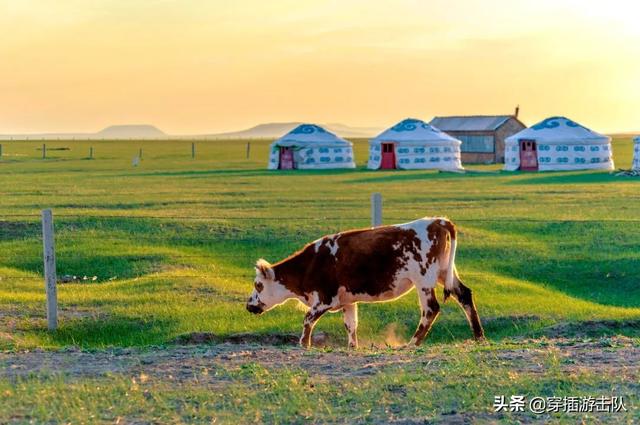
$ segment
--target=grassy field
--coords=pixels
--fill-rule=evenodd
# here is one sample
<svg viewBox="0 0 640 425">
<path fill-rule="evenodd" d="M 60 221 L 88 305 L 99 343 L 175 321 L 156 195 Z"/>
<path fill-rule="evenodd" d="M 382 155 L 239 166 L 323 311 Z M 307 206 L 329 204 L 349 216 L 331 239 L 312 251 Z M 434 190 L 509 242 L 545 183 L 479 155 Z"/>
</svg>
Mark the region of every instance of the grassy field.
<svg viewBox="0 0 640 425">
<path fill-rule="evenodd" d="M 315 392 L 300 399 L 311 378 L 296 365 L 281 373 L 255 359 L 231 369 L 220 366 L 221 379 L 229 385 L 222 391 L 181 381 L 176 388 L 154 379 L 153 397 L 131 391 L 131 377 L 125 374 L 102 376 L 0 376 L 0 407 L 0 421 L 77 421 L 90 411 L 100 420 L 185 421 L 292 421 L 376 421 L 404 417 L 444 420 L 448 411 L 475 412 L 477 420 L 519 421 L 519 416 L 489 416 L 495 391 L 535 395 L 636 394 L 640 391 L 635 373 L 612 376 L 605 369 L 583 371 L 574 376 L 555 366 L 553 350 L 544 353 L 542 373 L 518 372 L 510 361 L 479 364 L 476 355 L 518 345 L 538 347 L 550 338 L 588 339 L 607 345 L 610 338 L 626 337 L 624 345 L 639 347 L 640 328 L 640 180 L 614 176 L 606 172 L 504 173 L 496 166 L 469 166 L 485 173 L 458 174 L 417 171 L 365 171 L 366 141 L 356 141 L 357 171 L 266 172 L 267 141 L 251 141 L 251 159 L 246 159 L 246 141 L 197 142 L 197 159 L 191 159 L 191 141 L 47 141 L 47 148 L 67 147 L 71 150 L 49 150 L 47 160 L 41 160 L 40 142 L 2 142 L 4 155 L 0 161 L 0 349 L 10 356 L 29 350 L 152 350 L 202 331 L 222 342 L 243 332 L 245 341 L 256 342 L 300 332 L 303 313 L 292 303 L 258 318 L 245 312 L 243 303 L 251 290 L 254 260 L 263 257 L 274 262 L 321 235 L 369 224 L 369 195 L 376 191 L 384 196 L 384 223 L 404 222 L 424 216 L 445 215 L 457 222 L 461 233 L 457 262 L 462 278 L 473 290 L 489 344 L 468 346 L 470 331 L 459 308 L 447 302 L 423 349 L 408 355 L 412 364 L 426 353 L 440 353 L 456 360 L 431 371 L 420 362 L 413 371 L 399 366 L 372 376 L 350 378 L 352 386 L 326 378 L 314 384 Z M 414 293 L 393 303 L 361 306 L 359 334 L 364 356 L 386 355 L 387 348 L 408 340 L 420 317 Z M 58 275 L 79 276 L 81 281 L 59 285 L 60 329 L 54 333 L 46 332 L 39 211 L 44 208 L 53 208 L 56 230 Z M 329 315 L 321 320 L 315 331 L 325 333 L 329 348 L 347 359 L 353 357 L 339 348 L 347 343 L 340 315 Z M 617 167 L 629 168 L 632 149 L 630 139 L 617 139 L 613 147 Z M 387 385 L 396 381 L 403 389 L 397 398 L 384 396 Z M 640 419 L 633 399 L 623 421 Z M 129 403 L 109 401 L 128 391 L 138 398 Z M 143 159 L 136 168 L 131 161 L 142 147 Z M 207 404 L 207 396 L 218 391 L 222 398 Z M 254 416 L 266 404 L 271 404 L 267 416 Z M 45 395 L 69 387 L 60 398 Z M 29 409 L 36 404 L 51 405 L 52 409 Z M 84 408 L 72 417 L 69 406 Z M 88 159 L 89 146 L 94 147 L 94 159 Z"/>
</svg>

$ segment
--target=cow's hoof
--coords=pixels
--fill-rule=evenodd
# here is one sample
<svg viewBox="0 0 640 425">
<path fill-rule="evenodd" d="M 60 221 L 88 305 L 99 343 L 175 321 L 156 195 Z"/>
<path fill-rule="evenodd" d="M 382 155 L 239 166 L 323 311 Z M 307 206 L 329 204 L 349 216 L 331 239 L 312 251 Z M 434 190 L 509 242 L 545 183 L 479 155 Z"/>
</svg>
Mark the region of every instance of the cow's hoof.
<svg viewBox="0 0 640 425">
<path fill-rule="evenodd" d="M 411 349 L 419 347 L 421 345 L 422 341 L 419 341 L 415 338 L 411 338 L 411 339 L 407 344 L 402 347 L 406 348 Z"/>
<path fill-rule="evenodd" d="M 303 340 L 301 339 L 298 344 L 300 348 L 307 349 L 311 348 L 311 340 Z"/>
</svg>

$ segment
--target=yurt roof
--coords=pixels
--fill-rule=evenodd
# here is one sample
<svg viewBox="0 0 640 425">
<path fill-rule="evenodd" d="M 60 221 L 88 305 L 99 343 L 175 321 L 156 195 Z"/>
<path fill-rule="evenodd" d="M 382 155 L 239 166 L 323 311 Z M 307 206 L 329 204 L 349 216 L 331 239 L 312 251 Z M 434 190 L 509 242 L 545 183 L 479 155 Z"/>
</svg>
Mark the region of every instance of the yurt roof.
<svg viewBox="0 0 640 425">
<path fill-rule="evenodd" d="M 285 147 L 296 146 L 304 147 L 313 146 L 352 146 L 350 142 L 319 126 L 314 124 L 301 124 L 280 138 L 273 142 L 272 146 L 281 146 Z"/>
<path fill-rule="evenodd" d="M 381 133 L 371 141 L 375 143 L 388 142 L 411 142 L 456 143 L 460 144 L 461 142 L 438 129 L 421 120 L 412 118 L 407 118 Z"/>
<path fill-rule="evenodd" d="M 548 118 L 534 125 L 511 136 L 506 139 L 509 142 L 514 142 L 523 139 L 530 139 L 539 142 L 545 142 L 552 143 L 557 142 L 561 143 L 574 142 L 605 142 L 610 140 L 610 137 L 601 134 L 591 130 L 565 117 L 549 117 Z"/>
<path fill-rule="evenodd" d="M 640 135 L 638 136 L 636 136 L 633 140 L 638 143 L 640 143 Z"/>
</svg>

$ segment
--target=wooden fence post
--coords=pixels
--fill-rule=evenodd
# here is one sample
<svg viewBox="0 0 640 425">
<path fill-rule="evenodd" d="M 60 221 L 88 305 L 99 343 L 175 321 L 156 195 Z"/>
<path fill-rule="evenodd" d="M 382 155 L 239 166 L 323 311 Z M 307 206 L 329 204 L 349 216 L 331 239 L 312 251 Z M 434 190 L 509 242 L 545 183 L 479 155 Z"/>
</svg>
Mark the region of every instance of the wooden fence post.
<svg viewBox="0 0 640 425">
<path fill-rule="evenodd" d="M 192 159 L 195 159 L 196 151 L 195 152 L 196 147 L 195 149 L 195 144 L 196 143 L 192 142 L 192 150 L 191 148 L 192 155 Z"/>
<path fill-rule="evenodd" d="M 250 153 L 251 143 L 249 142 L 247 142 L 246 155 L 246 159 L 249 159 L 250 157 Z"/>
<path fill-rule="evenodd" d="M 143 155 L 143 150 L 141 147 L 139 150 L 139 156 L 138 156 L 140 160 L 142 159 Z"/>
<path fill-rule="evenodd" d="M 89 159 L 93 159 L 93 147 L 90 147 L 89 154 Z"/>
<path fill-rule="evenodd" d="M 43 144 L 42 147 L 42 159 L 46 159 L 46 144 Z"/>
<path fill-rule="evenodd" d="M 54 239 L 54 229 L 51 209 L 44 209 L 42 213 L 43 252 L 44 262 L 44 271 L 46 296 L 48 330 L 57 330 L 57 284 L 56 265 Z"/>
<path fill-rule="evenodd" d="M 0 144 L 0 160 L 2 157 L 2 153 L 3 155 L 2 148 L 2 144 Z"/>
<path fill-rule="evenodd" d="M 382 197 L 380 193 L 373 193 L 371 196 L 371 226 L 376 227 L 382 225 Z"/>
</svg>

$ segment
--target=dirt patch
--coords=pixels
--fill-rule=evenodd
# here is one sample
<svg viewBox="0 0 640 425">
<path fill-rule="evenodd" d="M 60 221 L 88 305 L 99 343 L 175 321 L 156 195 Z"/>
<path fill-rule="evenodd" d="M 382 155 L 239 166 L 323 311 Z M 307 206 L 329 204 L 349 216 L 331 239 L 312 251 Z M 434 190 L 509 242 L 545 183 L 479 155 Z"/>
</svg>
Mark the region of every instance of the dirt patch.
<svg viewBox="0 0 640 425">
<path fill-rule="evenodd" d="M 206 344 L 219 343 L 220 341 L 218 336 L 212 333 L 200 332 L 194 332 L 192 333 L 186 334 L 178 336 L 173 342 L 173 343 L 181 345 L 193 345 Z"/>
<path fill-rule="evenodd" d="M 232 343 L 228 342 L 215 345 L 174 346 L 161 349 L 115 349 L 93 352 L 87 352 L 74 349 L 59 351 L 0 352 L 0 378 L 15 378 L 34 375 L 62 375 L 74 377 L 97 377 L 116 373 L 134 377 L 144 374 L 150 377 L 180 382 L 191 381 L 197 376 L 198 381 L 214 386 L 225 384 L 224 374 L 202 373 L 216 368 L 228 370 L 238 369 L 251 364 L 274 370 L 297 368 L 317 377 L 328 380 L 373 375 L 390 368 L 406 367 L 418 369 L 426 364 L 431 368 L 442 367 L 452 360 L 441 349 L 428 347 L 418 352 L 410 349 L 373 351 L 364 349 L 355 351 L 337 350 L 330 351 L 314 350 L 309 351 L 286 345 L 279 347 L 242 343 L 244 336 Z M 623 369 L 627 376 L 640 378 L 640 350 L 636 341 L 622 336 L 604 339 L 587 341 L 564 339 L 546 339 L 521 341 L 516 347 L 496 350 L 476 350 L 478 346 L 472 343 L 456 345 L 456 349 L 471 353 L 478 361 L 490 365 L 494 363 L 502 364 L 506 361 L 519 370 L 535 374 L 545 372 L 545 360 L 551 354 L 558 359 L 560 368 L 569 373 L 586 370 L 617 374 Z M 211 334 L 189 334 L 193 343 L 200 340 L 210 343 Z M 401 387 L 389 387 L 390 392 L 403 392 Z"/>
<path fill-rule="evenodd" d="M 180 345 L 220 344 L 225 344 L 223 343 L 242 345 L 252 344 L 264 346 L 297 346 L 299 343 L 299 336 L 294 334 L 265 334 L 245 333 L 233 334 L 225 336 L 221 336 L 205 332 L 195 332 L 178 336 L 172 343 Z M 324 332 L 316 332 L 312 337 L 312 345 L 315 347 L 322 347 L 326 346 L 327 336 Z"/>
</svg>

